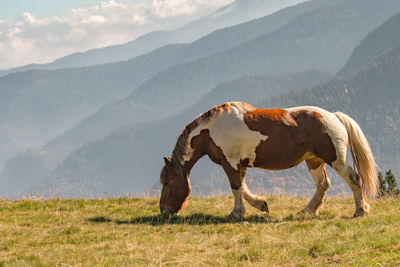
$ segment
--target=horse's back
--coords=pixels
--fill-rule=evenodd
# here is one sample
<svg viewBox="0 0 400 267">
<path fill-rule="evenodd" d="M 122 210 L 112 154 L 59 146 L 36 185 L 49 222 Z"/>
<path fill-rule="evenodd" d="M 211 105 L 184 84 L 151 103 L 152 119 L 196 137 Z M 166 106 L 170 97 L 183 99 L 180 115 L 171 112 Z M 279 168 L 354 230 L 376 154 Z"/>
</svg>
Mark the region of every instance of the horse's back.
<svg viewBox="0 0 400 267">
<path fill-rule="evenodd" d="M 259 144 L 256 149 L 256 157 L 253 166 L 270 169 L 286 169 L 297 165 L 304 160 L 315 157 L 321 158 L 326 162 L 330 164 L 337 158 L 336 151 L 337 145 L 347 138 L 346 130 L 335 115 L 321 108 L 309 106 L 298 107 L 285 109 L 257 109 L 248 113 L 244 116 L 244 120 L 250 129 L 261 133 L 268 138 Z"/>
</svg>

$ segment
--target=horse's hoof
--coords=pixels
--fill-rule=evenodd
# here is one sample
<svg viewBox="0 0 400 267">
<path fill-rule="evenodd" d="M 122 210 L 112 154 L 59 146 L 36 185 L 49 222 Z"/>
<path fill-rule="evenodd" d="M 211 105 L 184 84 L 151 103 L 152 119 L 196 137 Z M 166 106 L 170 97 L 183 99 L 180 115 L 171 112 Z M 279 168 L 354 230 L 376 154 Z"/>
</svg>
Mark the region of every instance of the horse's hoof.
<svg viewBox="0 0 400 267">
<path fill-rule="evenodd" d="M 263 201 L 261 207 L 261 211 L 269 213 L 269 210 L 268 205 L 266 201 Z"/>
<path fill-rule="evenodd" d="M 355 212 L 353 216 L 355 218 L 359 217 L 363 217 L 367 215 L 369 213 L 364 211 L 364 210 L 359 210 Z"/>
<path fill-rule="evenodd" d="M 315 216 L 319 216 L 319 212 L 318 210 L 314 211 L 310 210 L 311 209 L 304 208 L 304 209 L 298 212 L 297 214 L 302 215 Z"/>
<path fill-rule="evenodd" d="M 369 211 L 370 211 L 370 207 L 368 203 L 367 205 L 366 203 L 361 207 L 356 209 L 355 213 L 354 213 L 353 217 L 363 217 L 367 215 L 368 215 Z"/>
<path fill-rule="evenodd" d="M 243 215 L 239 213 L 237 213 L 233 211 L 230 213 L 230 217 L 234 219 L 235 220 L 241 220 L 243 219 Z"/>
</svg>

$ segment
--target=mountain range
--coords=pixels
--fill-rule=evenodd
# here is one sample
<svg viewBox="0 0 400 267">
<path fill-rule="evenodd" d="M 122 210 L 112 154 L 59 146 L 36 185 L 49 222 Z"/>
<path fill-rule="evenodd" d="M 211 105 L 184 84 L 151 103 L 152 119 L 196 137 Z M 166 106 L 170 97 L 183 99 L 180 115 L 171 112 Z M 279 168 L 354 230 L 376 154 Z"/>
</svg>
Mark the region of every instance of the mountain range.
<svg viewBox="0 0 400 267">
<path fill-rule="evenodd" d="M 0 118 L 0 145 L 5 148 L 0 156 L 5 158 L 32 145 L 36 145 L 8 160 L 0 178 L 0 196 L 15 197 L 27 194 L 47 196 L 90 196 L 119 195 L 133 192 L 138 194 L 156 189 L 163 156 L 169 156 L 179 133 L 186 123 L 211 106 L 227 101 L 245 101 L 260 107 L 284 107 L 304 105 L 317 105 L 332 111 L 341 110 L 354 117 L 361 125 L 370 141 L 380 168 L 385 169 L 392 167 L 396 172 L 396 163 L 400 158 L 397 139 L 399 124 L 398 118 L 400 50 L 399 46 L 400 2 L 393 0 L 314 0 L 283 9 L 273 14 L 241 24 L 218 30 L 190 44 L 176 44 L 165 46 L 131 60 L 90 67 L 47 71 L 39 70 L 10 74 L 0 78 L 1 111 L 5 116 Z M 249 184 L 253 189 L 265 188 L 290 192 L 313 192 L 313 182 L 303 165 L 293 169 L 280 172 L 253 170 L 248 172 Z M 221 170 L 204 158 L 193 170 L 192 177 L 195 193 L 199 194 L 229 190 Z M 339 193 L 347 189 L 342 180 L 334 176 L 332 192 Z"/>
</svg>

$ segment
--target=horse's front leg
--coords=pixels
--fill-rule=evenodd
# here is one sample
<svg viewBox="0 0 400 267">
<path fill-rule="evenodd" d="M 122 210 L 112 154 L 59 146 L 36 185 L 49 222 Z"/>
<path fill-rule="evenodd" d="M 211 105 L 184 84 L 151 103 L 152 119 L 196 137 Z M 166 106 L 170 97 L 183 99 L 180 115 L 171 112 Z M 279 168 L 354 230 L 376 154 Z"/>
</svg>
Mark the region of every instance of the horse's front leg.
<svg viewBox="0 0 400 267">
<path fill-rule="evenodd" d="M 228 161 L 224 161 L 221 165 L 223 168 L 228 177 L 234 198 L 234 205 L 233 209 L 230 214 L 234 219 L 242 219 L 244 216 L 246 212 L 246 208 L 244 202 L 244 189 L 242 185 L 243 181 L 243 180 L 240 173 L 240 166 L 237 166 L 239 170 L 235 170 L 229 163 Z"/>
<path fill-rule="evenodd" d="M 235 219 L 242 219 L 244 216 L 246 212 L 246 208 L 244 202 L 243 195 L 243 188 L 241 187 L 238 189 L 232 189 L 232 191 L 234 198 L 234 205 L 233 209 L 229 215 Z"/>
</svg>

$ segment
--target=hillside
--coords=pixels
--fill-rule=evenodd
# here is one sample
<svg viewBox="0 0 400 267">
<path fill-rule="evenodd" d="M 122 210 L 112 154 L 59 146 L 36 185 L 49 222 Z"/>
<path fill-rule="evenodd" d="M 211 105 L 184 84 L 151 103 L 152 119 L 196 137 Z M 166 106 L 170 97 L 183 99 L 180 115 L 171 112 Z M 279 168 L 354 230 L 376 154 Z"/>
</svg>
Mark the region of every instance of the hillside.
<svg viewBox="0 0 400 267">
<path fill-rule="evenodd" d="M 95 111 L 109 101 L 123 97 L 133 89 L 129 86 L 122 86 L 118 77 L 130 71 L 121 65 L 117 68 L 111 68 L 106 72 L 102 73 L 101 68 L 96 68 L 89 71 L 74 69 L 59 71 L 32 71 L 24 73 L 17 73 L 8 75 L 0 79 L 0 109 L 1 113 L 0 120 L 0 169 L 6 159 L 27 147 L 39 145 L 50 140 Z"/>
<path fill-rule="evenodd" d="M 367 35 L 367 36 L 355 49 L 351 55 L 345 66 L 339 71 L 338 75 L 342 75 L 344 76 L 350 74 L 365 65 L 372 61 L 376 56 L 378 56 L 386 50 L 400 44 L 400 12 L 389 19 L 377 28 Z"/>
<path fill-rule="evenodd" d="M 32 192 L 48 195 L 53 194 L 65 196 L 80 196 L 84 191 L 94 195 L 100 194 L 106 190 L 110 195 L 120 195 L 126 192 L 138 192 L 149 191 L 152 186 L 157 183 L 162 161 L 162 156 L 170 155 L 179 133 L 186 123 L 211 106 L 229 100 L 236 100 L 244 98 L 250 103 L 257 103 L 261 96 L 270 96 L 291 90 L 306 88 L 325 81 L 330 78 L 326 74 L 315 71 L 296 73 L 273 76 L 269 75 L 249 77 L 225 83 L 219 86 L 195 105 L 176 116 L 166 119 L 137 124 L 119 129 L 102 139 L 85 145 L 74 151 L 63 161 L 42 181 L 33 176 L 26 176 L 23 171 L 26 157 L 20 157 L 18 165 L 9 165 L 0 176 L 2 180 L 8 181 L 8 191 L 9 197 L 16 193 L 12 188 L 18 188 L 20 193 L 31 184 L 35 185 Z M 34 166 L 47 166 L 39 160 L 47 157 L 31 157 L 32 164 L 40 162 Z M 204 173 L 206 166 L 194 168 Z M 25 187 L 16 187 L 15 184 L 25 184 Z M 31 183 L 27 182 L 25 177 L 29 177 Z M 263 95 L 257 94 L 263 89 Z M 220 181 L 225 182 L 225 177 Z M 192 181 L 196 184 L 196 178 Z M 196 177 L 196 172 L 192 173 Z"/>
<path fill-rule="evenodd" d="M 280 11 L 275 14 L 239 25 L 217 31 L 193 43 L 186 45 L 169 45 L 156 50 L 150 53 L 127 61 L 109 64 L 83 68 L 64 69 L 49 71 L 30 71 L 11 74 L 0 78 L 0 109 L 1 113 L 0 124 L 0 170 L 6 159 L 31 146 L 37 146 L 48 142 L 96 111 L 103 105 L 125 96 L 134 90 L 137 86 L 157 73 L 177 64 L 212 54 L 241 44 L 278 28 L 299 15 L 323 5 L 326 1 L 319 1 L 315 3 L 307 3 Z M 104 135 L 109 132 L 99 134 Z"/>
<path fill-rule="evenodd" d="M 63 68 L 72 68 L 90 66 L 127 60 L 150 52 L 156 49 L 169 44 L 184 43 L 190 43 L 216 30 L 238 24 L 270 14 L 278 10 L 305 1 L 303 0 L 275 0 L 271 1 L 257 0 L 237 0 L 232 3 L 217 10 L 208 15 L 187 24 L 177 29 L 169 31 L 155 31 L 144 35 L 124 44 L 116 45 L 93 49 L 83 52 L 79 52 L 57 59 L 53 62 L 45 64 L 32 64 L 8 70 L 0 71 L 0 76 L 14 72 L 18 72 L 36 69 L 47 70 Z"/>
<path fill-rule="evenodd" d="M 91 200 L 87 199 L 64 200 L 60 199 L 44 200 L 22 200 L 16 201 L 0 200 L 0 265 L 5 266 L 157 266 L 162 265 L 185 266 L 197 265 L 218 266 L 261 266 L 297 264 L 316 266 L 395 266 L 400 260 L 399 239 L 400 218 L 397 213 L 400 208 L 400 199 L 384 199 L 371 202 L 371 215 L 365 218 L 349 218 L 353 214 L 354 204 L 352 199 L 328 199 L 320 216 L 314 219 L 295 214 L 306 205 L 308 199 L 273 196 L 267 196 L 271 212 L 268 216 L 250 207 L 244 221 L 234 221 L 226 216 L 232 208 L 232 198 L 225 197 L 199 198 L 192 198 L 180 216 L 169 218 L 159 216 L 158 199 L 142 199 L 128 198 Z"/>
<path fill-rule="evenodd" d="M 40 145 L 49 141 L 73 126 L 108 102 L 124 97 L 134 90 L 136 86 L 159 71 L 166 69 L 176 60 L 180 46 L 172 45 L 129 61 L 117 63 L 84 68 L 66 69 L 47 71 L 30 71 L 10 74 L 0 78 L 0 100 L 2 115 L 0 119 L 0 145 L 2 149 L 0 153 L 0 166 L 10 157 L 28 147 Z"/>
</svg>

